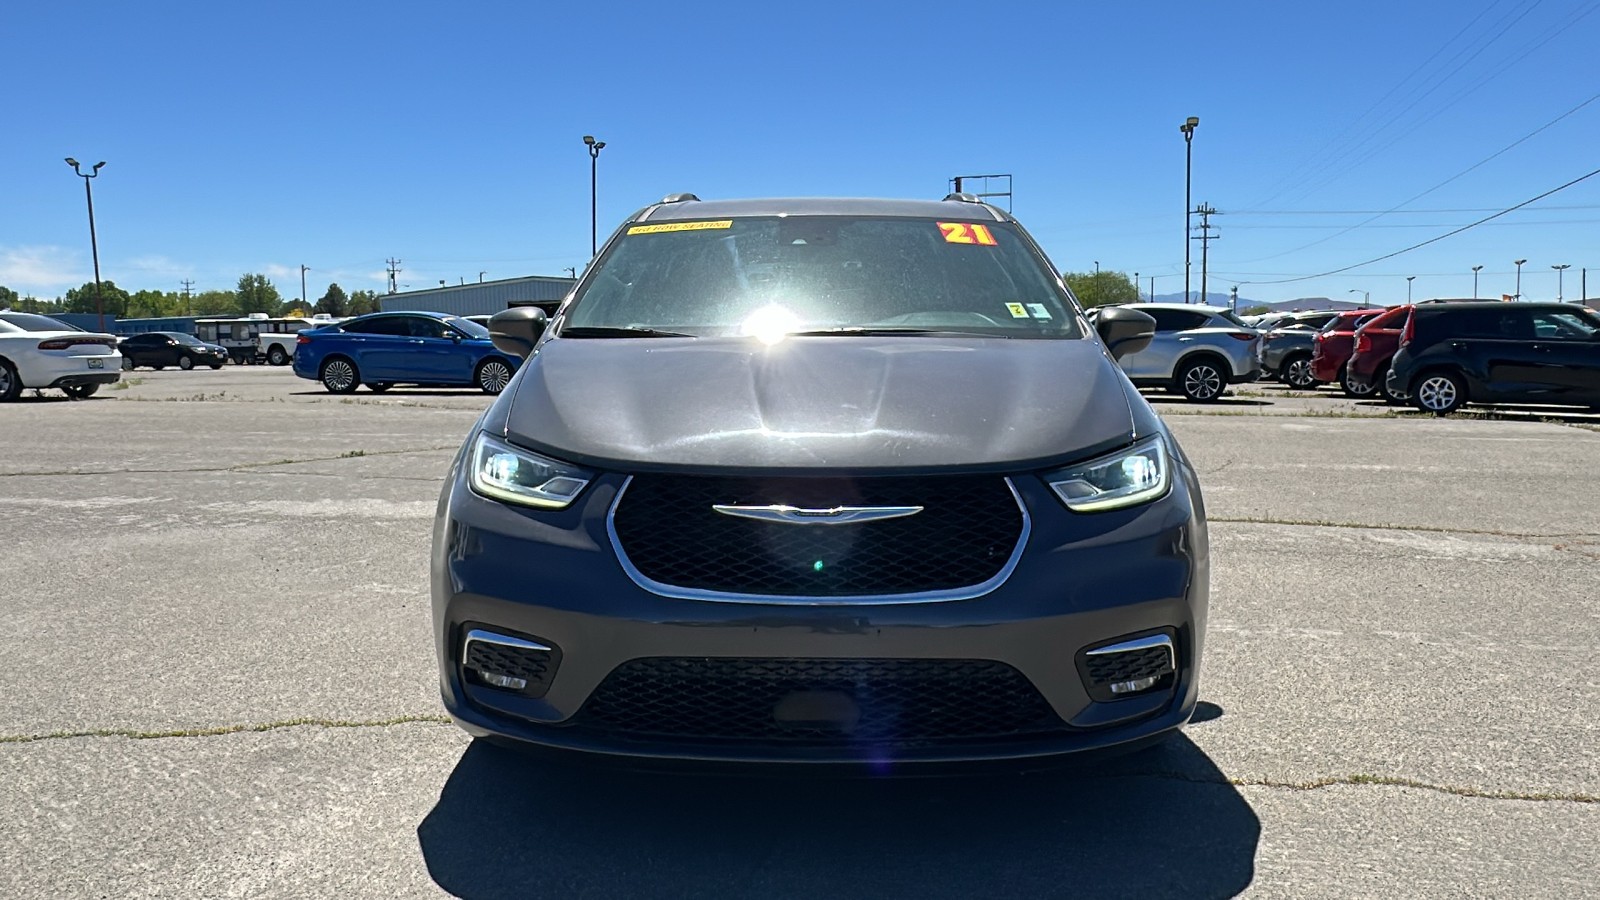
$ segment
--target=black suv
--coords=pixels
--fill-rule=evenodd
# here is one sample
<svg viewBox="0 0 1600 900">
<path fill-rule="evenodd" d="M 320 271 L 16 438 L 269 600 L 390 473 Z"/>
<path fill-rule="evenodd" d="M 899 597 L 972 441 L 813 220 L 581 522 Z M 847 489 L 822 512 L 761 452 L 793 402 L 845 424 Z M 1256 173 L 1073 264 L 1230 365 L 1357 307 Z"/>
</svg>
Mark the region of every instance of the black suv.
<svg viewBox="0 0 1600 900">
<path fill-rule="evenodd" d="M 909 762 L 1020 758 L 1139 744 L 1179 728 L 1194 710 L 1207 613 L 1210 553 L 1196 473 L 1169 431 L 1119 368 L 1115 356 L 1150 343 L 1155 321 L 1137 310 L 1105 309 L 1093 328 L 1038 246 L 1007 213 L 964 194 L 934 201 L 807 199 L 713 201 L 677 195 L 636 212 L 611 238 L 550 321 L 538 308 L 503 310 L 489 324 L 495 343 L 527 361 L 469 434 L 442 493 L 434 532 L 431 591 L 443 705 L 468 733 L 607 755 L 894 766 Z"/>
<path fill-rule="evenodd" d="M 1411 312 L 1386 379 L 1389 392 L 1409 397 L 1419 409 L 1444 415 L 1468 403 L 1532 403 L 1600 407 L 1600 316 L 1582 307 L 1556 303 L 1512 303 L 1493 301 L 1418 304 Z"/>
</svg>

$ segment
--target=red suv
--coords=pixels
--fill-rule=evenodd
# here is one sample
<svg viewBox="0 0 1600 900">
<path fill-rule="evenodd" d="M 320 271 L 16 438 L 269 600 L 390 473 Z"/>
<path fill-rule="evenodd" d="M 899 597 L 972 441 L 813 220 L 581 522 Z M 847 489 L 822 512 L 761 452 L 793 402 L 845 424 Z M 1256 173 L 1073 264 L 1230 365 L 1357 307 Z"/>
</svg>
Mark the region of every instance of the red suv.
<svg viewBox="0 0 1600 900">
<path fill-rule="evenodd" d="M 1358 398 L 1370 396 L 1376 388 L 1374 384 L 1353 382 L 1347 377 L 1346 364 L 1354 348 L 1356 329 L 1368 321 L 1384 313 L 1383 309 L 1364 309 L 1343 312 L 1327 323 L 1313 338 L 1311 369 L 1313 378 L 1320 383 L 1338 382 L 1347 396 Z"/>
<path fill-rule="evenodd" d="M 1386 377 L 1391 361 L 1399 346 L 1402 333 L 1413 307 L 1409 305 L 1400 305 L 1370 320 L 1357 330 L 1354 351 L 1346 365 L 1346 379 L 1353 384 L 1375 387 L 1378 395 L 1387 403 L 1394 404 L 1404 403 L 1405 398 L 1390 393 L 1386 383 Z"/>
</svg>

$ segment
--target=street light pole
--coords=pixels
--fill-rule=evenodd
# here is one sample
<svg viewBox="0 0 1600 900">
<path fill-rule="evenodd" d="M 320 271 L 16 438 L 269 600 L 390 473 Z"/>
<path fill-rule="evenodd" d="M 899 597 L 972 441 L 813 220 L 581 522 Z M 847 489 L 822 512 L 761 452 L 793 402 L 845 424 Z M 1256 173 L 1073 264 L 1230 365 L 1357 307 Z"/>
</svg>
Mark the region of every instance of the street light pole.
<svg viewBox="0 0 1600 900">
<path fill-rule="evenodd" d="M 1406 278 L 1408 286 L 1407 301 L 1409 305 L 1412 301 L 1412 283 L 1417 276 L 1407 276 Z"/>
<path fill-rule="evenodd" d="M 1190 242 L 1192 163 L 1192 136 L 1200 121 L 1198 117 L 1191 116 L 1180 126 L 1180 130 L 1184 135 L 1186 150 L 1185 205 L 1185 304 L 1190 302 L 1191 267 L 1190 256 Z"/>
<path fill-rule="evenodd" d="M 1474 284 L 1473 299 L 1479 299 L 1479 272 L 1484 266 L 1482 264 L 1471 267 L 1474 274 Z"/>
<path fill-rule="evenodd" d="M 1571 266 L 1568 264 L 1551 265 L 1551 268 L 1558 272 L 1558 291 L 1557 302 L 1563 302 L 1563 285 L 1564 271 Z"/>
<path fill-rule="evenodd" d="M 1349 289 L 1348 292 L 1355 293 L 1363 293 L 1363 307 L 1370 307 L 1370 291 L 1366 291 L 1358 289 Z"/>
<path fill-rule="evenodd" d="M 302 307 L 309 309 L 307 301 L 306 282 L 306 273 L 309 269 L 308 265 L 300 264 L 300 270 L 302 285 Z"/>
<path fill-rule="evenodd" d="M 102 161 L 95 164 L 89 174 L 82 173 L 78 161 L 69 157 L 64 160 L 73 168 L 75 173 L 84 179 L 91 236 L 91 245 L 94 271 L 96 310 L 98 322 L 97 328 L 101 333 L 105 331 L 103 303 L 101 291 L 96 234 L 90 180 L 98 176 L 98 172 L 106 163 Z"/>
<path fill-rule="evenodd" d="M 597 172 L 597 160 L 601 150 L 606 146 L 605 142 L 596 140 L 593 135 L 584 135 L 583 140 L 587 147 L 591 162 L 591 259 L 597 252 L 597 190 L 596 186 Z"/>
<path fill-rule="evenodd" d="M 1514 296 L 1514 300 L 1520 302 L 1521 298 L 1520 287 L 1520 281 L 1521 267 L 1527 262 L 1526 258 L 1513 261 L 1516 268 L 1516 288 Z"/>
</svg>

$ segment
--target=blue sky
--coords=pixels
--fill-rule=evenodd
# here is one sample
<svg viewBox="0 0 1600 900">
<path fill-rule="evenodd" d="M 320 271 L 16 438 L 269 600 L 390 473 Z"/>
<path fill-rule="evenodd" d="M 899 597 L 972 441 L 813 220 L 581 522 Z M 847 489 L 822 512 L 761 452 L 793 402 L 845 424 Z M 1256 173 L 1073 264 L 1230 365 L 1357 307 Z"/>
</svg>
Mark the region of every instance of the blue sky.
<svg viewBox="0 0 1600 900">
<path fill-rule="evenodd" d="M 1267 302 L 1317 296 L 1403 302 L 1410 274 L 1416 296 L 1471 296 L 1475 264 L 1485 297 L 1514 292 L 1514 259 L 1524 259 L 1522 295 L 1554 299 L 1563 262 L 1565 298 L 1576 298 L 1584 266 L 1600 289 L 1600 176 L 1426 248 L 1332 276 L 1296 280 L 1386 255 L 1520 203 L 1600 167 L 1600 87 L 1593 57 L 1600 17 L 1592 0 L 1480 0 L 1334 3 L 927 3 L 423 4 L 399 3 L 21 3 L 8 8 L 0 172 L 0 285 L 49 298 L 92 277 L 83 189 L 62 158 L 108 162 L 94 185 L 102 276 L 128 289 L 231 288 L 243 271 L 266 272 L 286 296 L 298 296 L 303 263 L 313 301 L 334 280 L 347 289 L 384 289 L 384 259 L 401 258 L 400 284 L 414 288 L 582 268 L 589 251 L 589 132 L 608 143 L 598 163 L 601 238 L 632 210 L 676 190 L 712 197 L 803 195 L 943 196 L 953 175 L 1011 173 L 1015 213 L 1062 269 L 1136 271 L 1162 295 L 1183 290 L 1184 117 L 1202 118 L 1193 143 L 1193 200 L 1217 207 L 1209 289 Z M 1199 244 L 1193 245 L 1193 281 L 1199 291 Z"/>
</svg>

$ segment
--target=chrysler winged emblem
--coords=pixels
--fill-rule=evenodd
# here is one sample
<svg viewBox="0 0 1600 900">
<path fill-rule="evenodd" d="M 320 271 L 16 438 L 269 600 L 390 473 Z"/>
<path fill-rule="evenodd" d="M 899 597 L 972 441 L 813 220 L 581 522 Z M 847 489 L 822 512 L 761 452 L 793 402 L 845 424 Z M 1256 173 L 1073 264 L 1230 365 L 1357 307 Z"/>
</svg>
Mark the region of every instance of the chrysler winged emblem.
<svg viewBox="0 0 1600 900">
<path fill-rule="evenodd" d="M 790 505 L 769 505 L 757 506 L 714 504 L 711 508 L 721 514 L 767 522 L 803 525 L 834 525 L 855 524 L 899 518 L 914 515 L 922 511 L 923 506 L 891 506 L 869 507 L 843 506 L 827 508 L 803 508 Z"/>
</svg>

